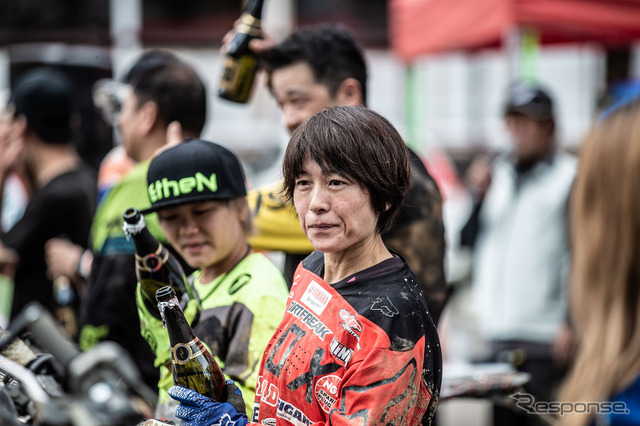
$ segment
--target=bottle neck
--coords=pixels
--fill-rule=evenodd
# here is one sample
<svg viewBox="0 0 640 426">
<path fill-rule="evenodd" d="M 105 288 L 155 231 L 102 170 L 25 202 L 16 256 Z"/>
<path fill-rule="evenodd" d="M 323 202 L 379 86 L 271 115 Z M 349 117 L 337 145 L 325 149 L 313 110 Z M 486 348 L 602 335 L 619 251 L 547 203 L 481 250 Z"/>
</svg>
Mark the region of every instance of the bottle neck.
<svg viewBox="0 0 640 426">
<path fill-rule="evenodd" d="M 264 0 L 249 0 L 249 1 L 243 11 L 242 15 L 248 14 L 248 15 L 252 16 L 256 19 L 260 20 L 262 16 L 263 7 L 264 3 Z"/>
<path fill-rule="evenodd" d="M 238 23 L 235 29 L 236 33 L 246 34 L 252 37 L 261 37 L 261 19 L 264 0 L 251 0 L 241 15 Z"/>
<path fill-rule="evenodd" d="M 143 231 L 146 227 L 146 223 L 142 214 L 136 213 L 133 217 L 129 216 L 129 217 L 125 216 L 125 220 L 123 224 L 123 229 L 127 237 L 130 237 Z M 138 216 L 136 222 L 136 216 Z"/>
<path fill-rule="evenodd" d="M 245 34 L 252 37 L 260 37 L 261 33 L 261 20 L 254 17 L 247 13 L 243 13 L 240 18 L 239 22 L 236 26 L 235 31 L 240 34 Z"/>
<path fill-rule="evenodd" d="M 127 238 L 133 239 L 137 255 L 144 256 L 148 254 L 159 252 L 161 248 L 159 242 L 155 239 L 146 226 L 144 218 L 141 214 L 139 220 L 135 223 L 128 223 L 126 220 L 123 225 L 123 229 Z"/>
<path fill-rule="evenodd" d="M 173 347 L 178 344 L 187 344 L 196 339 L 197 339 L 192 329 L 186 319 L 177 299 L 175 297 L 166 302 L 159 302 L 158 305 L 163 322 L 167 330 L 171 347 Z"/>
</svg>

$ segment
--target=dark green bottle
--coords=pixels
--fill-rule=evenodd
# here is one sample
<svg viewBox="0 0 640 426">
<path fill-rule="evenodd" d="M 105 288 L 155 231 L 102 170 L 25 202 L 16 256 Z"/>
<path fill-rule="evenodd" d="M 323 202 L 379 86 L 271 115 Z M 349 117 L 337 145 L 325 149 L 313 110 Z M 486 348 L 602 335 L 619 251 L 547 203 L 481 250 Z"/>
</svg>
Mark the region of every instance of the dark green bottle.
<svg viewBox="0 0 640 426">
<path fill-rule="evenodd" d="M 164 286 L 156 292 L 156 297 L 159 311 L 169 336 L 172 355 L 172 369 L 174 384 L 194 390 L 201 394 L 217 401 L 222 401 L 225 382 L 224 376 L 217 362 L 194 333 L 184 316 L 174 290 L 168 286 Z"/>
<path fill-rule="evenodd" d="M 257 56 L 249 48 L 249 43 L 252 39 L 261 37 L 261 19 L 264 0 L 250 0 L 234 27 L 235 34 L 228 44 L 228 49 L 224 59 L 224 67 L 219 85 L 218 94 L 221 98 L 238 103 L 247 103 L 251 96 L 258 67 Z"/>
<path fill-rule="evenodd" d="M 128 238 L 132 238 L 135 246 L 135 266 L 137 279 L 140 284 L 145 305 L 152 315 L 160 320 L 160 316 L 155 299 L 155 292 L 163 286 L 170 286 L 174 289 L 183 308 L 191 298 L 198 300 L 195 291 L 188 281 L 179 261 L 171 254 L 167 248 L 156 240 L 146 226 L 143 215 L 135 208 L 129 208 L 123 213 L 124 222 L 123 229 Z"/>
</svg>

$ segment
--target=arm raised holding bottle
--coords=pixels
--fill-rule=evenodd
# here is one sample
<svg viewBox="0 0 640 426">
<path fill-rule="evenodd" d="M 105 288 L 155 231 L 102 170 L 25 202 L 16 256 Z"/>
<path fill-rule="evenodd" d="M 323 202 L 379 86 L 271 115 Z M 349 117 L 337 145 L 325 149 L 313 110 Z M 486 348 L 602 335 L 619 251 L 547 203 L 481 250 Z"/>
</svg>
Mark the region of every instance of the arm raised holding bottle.
<svg viewBox="0 0 640 426">
<path fill-rule="evenodd" d="M 225 37 L 223 49 L 225 55 L 224 60 L 224 66 L 220 80 L 218 94 L 221 98 L 238 103 L 247 103 L 251 96 L 258 67 L 258 59 L 256 53 L 252 48 L 251 43 L 262 37 L 261 19 L 264 0 L 250 0 L 239 19 L 235 22 L 234 29 Z"/>
</svg>

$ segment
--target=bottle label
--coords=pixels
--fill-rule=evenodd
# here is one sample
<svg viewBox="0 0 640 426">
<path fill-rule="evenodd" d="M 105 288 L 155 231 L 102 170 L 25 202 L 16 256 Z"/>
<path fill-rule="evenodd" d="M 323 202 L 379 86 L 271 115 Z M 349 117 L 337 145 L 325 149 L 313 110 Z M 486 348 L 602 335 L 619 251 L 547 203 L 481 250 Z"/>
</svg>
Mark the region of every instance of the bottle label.
<svg viewBox="0 0 640 426">
<path fill-rule="evenodd" d="M 162 301 L 157 303 L 158 310 L 160 314 L 160 319 L 162 320 L 163 326 L 166 326 L 165 314 L 165 310 L 167 307 L 176 306 L 180 306 L 180 304 L 177 298 L 178 297 L 174 297 L 167 301 Z"/>
<path fill-rule="evenodd" d="M 257 66 L 257 62 L 254 56 L 248 55 L 244 55 L 239 58 L 226 57 L 225 61 L 223 74 L 220 83 L 220 90 L 227 92 L 225 97 L 232 100 L 241 99 L 247 99 L 251 91 Z"/>
<path fill-rule="evenodd" d="M 137 269 L 153 273 L 159 271 L 163 265 L 167 262 L 169 258 L 169 254 L 168 250 L 164 250 L 161 244 L 156 251 L 145 256 L 139 256 L 136 252 L 135 256 L 136 266 Z"/>
<path fill-rule="evenodd" d="M 187 343 L 180 343 L 171 348 L 172 354 L 172 359 L 174 364 L 184 365 L 191 359 L 196 357 L 202 354 L 204 346 L 198 345 L 199 341 L 197 338 Z"/>
<path fill-rule="evenodd" d="M 220 83 L 221 87 L 226 90 L 231 91 L 235 90 L 239 74 L 239 68 L 240 64 L 238 60 L 230 57 L 226 57 L 224 67 L 222 78 Z"/>
<path fill-rule="evenodd" d="M 252 37 L 261 37 L 261 20 L 253 16 L 248 13 L 243 13 L 240 18 L 235 28 L 234 28 L 237 33 L 246 34 Z"/>
</svg>

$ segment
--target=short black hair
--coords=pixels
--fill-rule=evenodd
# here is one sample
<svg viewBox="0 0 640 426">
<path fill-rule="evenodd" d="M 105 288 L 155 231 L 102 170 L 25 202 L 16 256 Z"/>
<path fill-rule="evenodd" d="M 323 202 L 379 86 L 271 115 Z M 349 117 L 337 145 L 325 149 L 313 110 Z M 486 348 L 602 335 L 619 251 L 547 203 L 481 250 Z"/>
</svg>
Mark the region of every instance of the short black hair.
<svg viewBox="0 0 640 426">
<path fill-rule="evenodd" d="M 168 50 L 162 49 L 152 49 L 144 52 L 135 62 L 123 77 L 122 81 L 128 84 L 138 76 L 139 74 L 144 73 L 148 70 L 161 65 L 173 62 L 180 62 L 180 60 L 176 54 Z"/>
<path fill-rule="evenodd" d="M 378 217 L 377 230 L 382 234 L 390 229 L 403 201 L 404 196 L 409 187 L 411 169 L 408 150 L 399 132 L 388 120 L 379 114 L 363 106 L 338 106 L 317 113 L 305 121 L 292 135 L 283 159 L 284 194 L 289 201 L 293 200 L 296 180 L 304 170 L 305 164 L 309 159 L 318 163 L 323 173 L 336 173 L 358 183 L 363 188 L 367 190 L 371 199 L 373 208 Z"/>
<path fill-rule="evenodd" d="M 144 54 L 125 76 L 125 81 L 131 85 L 140 105 L 149 101 L 155 102 L 158 107 L 158 119 L 166 125 L 174 121 L 179 121 L 185 133 L 200 135 L 205 124 L 207 111 L 206 89 L 202 80 L 191 66 L 174 55 L 165 51 L 156 51 Z"/>
<path fill-rule="evenodd" d="M 319 25 L 303 27 L 292 33 L 284 40 L 260 55 L 261 64 L 269 76 L 274 71 L 300 62 L 307 63 L 312 69 L 315 79 L 327 87 L 331 96 L 335 96 L 341 83 L 348 78 L 354 78 L 359 82 L 362 88 L 363 101 L 366 106 L 367 92 L 367 67 L 363 50 L 352 33 L 347 28 L 340 24 L 323 24 Z"/>
<path fill-rule="evenodd" d="M 32 69 L 19 76 L 11 92 L 9 102 L 14 108 L 14 117 L 24 116 L 27 121 L 27 127 L 42 141 L 49 144 L 70 144 L 73 132 L 72 123 L 73 116 L 78 113 L 78 107 L 75 98 L 75 87 L 71 79 L 61 70 L 53 67 L 45 66 Z"/>
</svg>

